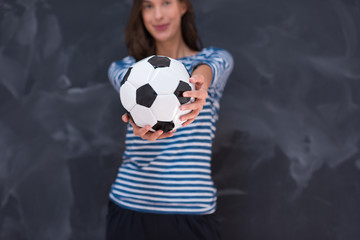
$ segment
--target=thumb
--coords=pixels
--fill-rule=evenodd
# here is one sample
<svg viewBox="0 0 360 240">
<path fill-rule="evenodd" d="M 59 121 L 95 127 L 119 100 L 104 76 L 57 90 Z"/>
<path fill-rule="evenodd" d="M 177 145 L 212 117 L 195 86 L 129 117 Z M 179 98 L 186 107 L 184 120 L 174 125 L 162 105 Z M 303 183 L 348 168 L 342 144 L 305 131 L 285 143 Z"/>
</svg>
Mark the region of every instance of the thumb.
<svg viewBox="0 0 360 240">
<path fill-rule="evenodd" d="M 129 120 L 128 114 L 126 113 L 122 115 L 122 118 L 123 122 L 127 123 Z"/>
</svg>

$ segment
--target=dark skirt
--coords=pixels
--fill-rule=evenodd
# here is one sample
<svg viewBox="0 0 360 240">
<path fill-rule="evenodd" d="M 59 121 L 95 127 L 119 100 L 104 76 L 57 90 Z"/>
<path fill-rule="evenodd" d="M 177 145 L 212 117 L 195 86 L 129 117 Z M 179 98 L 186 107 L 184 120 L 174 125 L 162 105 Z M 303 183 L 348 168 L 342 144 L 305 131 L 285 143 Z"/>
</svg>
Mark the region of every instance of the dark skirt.
<svg viewBox="0 0 360 240">
<path fill-rule="evenodd" d="M 200 215 L 164 214 L 144 213 L 123 208 L 109 200 L 106 231 L 106 240 L 220 240 L 219 221 L 216 214 Z"/>
</svg>

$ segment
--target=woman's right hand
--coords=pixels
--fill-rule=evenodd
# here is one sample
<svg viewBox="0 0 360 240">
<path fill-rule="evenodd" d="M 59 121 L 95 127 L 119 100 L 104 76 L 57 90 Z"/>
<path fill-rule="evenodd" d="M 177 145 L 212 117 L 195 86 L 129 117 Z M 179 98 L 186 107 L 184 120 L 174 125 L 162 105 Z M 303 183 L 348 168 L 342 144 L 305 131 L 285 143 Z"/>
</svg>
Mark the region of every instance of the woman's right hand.
<svg viewBox="0 0 360 240">
<path fill-rule="evenodd" d="M 152 132 L 150 131 L 151 127 L 150 125 L 144 126 L 146 127 L 141 127 L 137 126 L 129 116 L 126 112 L 123 116 L 122 114 L 122 120 L 126 123 L 130 122 L 133 128 L 134 135 L 140 137 L 145 140 L 154 141 L 158 139 L 161 139 L 174 136 L 173 135 L 173 134 L 176 130 L 170 131 L 172 132 L 163 133 L 163 131 L 161 130 L 157 130 L 156 132 Z"/>
</svg>

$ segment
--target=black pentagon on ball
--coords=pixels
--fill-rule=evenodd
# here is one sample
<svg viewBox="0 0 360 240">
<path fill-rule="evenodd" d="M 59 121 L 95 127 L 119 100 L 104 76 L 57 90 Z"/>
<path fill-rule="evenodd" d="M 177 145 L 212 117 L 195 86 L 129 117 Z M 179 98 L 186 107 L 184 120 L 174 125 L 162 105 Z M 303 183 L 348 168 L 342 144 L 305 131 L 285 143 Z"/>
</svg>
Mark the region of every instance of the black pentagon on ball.
<svg viewBox="0 0 360 240">
<path fill-rule="evenodd" d="M 170 65 L 170 59 L 168 57 L 160 56 L 154 56 L 147 61 L 150 63 L 156 70 L 156 68 L 169 67 Z"/>
<path fill-rule="evenodd" d="M 127 71 L 123 78 L 122 83 L 121 81 L 121 86 L 126 82 L 129 76 L 132 69 L 132 67 L 130 67 Z"/>
<path fill-rule="evenodd" d="M 136 103 L 143 106 L 150 108 L 157 96 L 157 94 L 154 90 L 149 84 L 145 84 L 137 89 L 136 94 Z"/>
<path fill-rule="evenodd" d="M 178 99 L 180 103 L 180 104 L 184 104 L 189 102 L 190 101 L 190 97 L 183 97 L 183 93 L 186 91 L 191 91 L 191 88 L 189 84 L 185 82 L 180 80 L 179 83 L 179 84 L 174 93 Z"/>
<path fill-rule="evenodd" d="M 174 125 L 173 121 L 167 122 L 162 121 L 158 121 L 152 128 L 156 131 L 158 130 L 162 130 L 164 133 L 167 132 L 168 132 L 174 129 L 175 125 Z"/>
</svg>

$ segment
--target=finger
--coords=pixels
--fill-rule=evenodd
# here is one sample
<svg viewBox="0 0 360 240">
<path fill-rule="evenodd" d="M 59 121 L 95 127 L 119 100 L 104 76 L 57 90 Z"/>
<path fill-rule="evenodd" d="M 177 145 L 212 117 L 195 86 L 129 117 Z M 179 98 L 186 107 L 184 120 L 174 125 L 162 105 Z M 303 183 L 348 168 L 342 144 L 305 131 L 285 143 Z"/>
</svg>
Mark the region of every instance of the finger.
<svg viewBox="0 0 360 240">
<path fill-rule="evenodd" d="M 208 94 L 207 95 L 207 91 L 201 90 L 202 89 L 198 90 L 190 91 L 186 91 L 183 93 L 183 97 L 191 97 L 201 99 L 206 99 Z"/>
<path fill-rule="evenodd" d="M 190 110 L 202 109 L 205 103 L 205 100 L 196 100 L 195 102 L 187 104 L 183 104 L 185 105 L 180 106 L 180 109 L 181 111 Z"/>
<path fill-rule="evenodd" d="M 127 113 L 126 113 L 122 115 L 122 121 L 126 123 L 129 121 L 129 118 Z"/>
<path fill-rule="evenodd" d="M 160 139 L 171 137 L 173 136 L 173 131 L 171 132 L 164 133 L 157 138 Z"/>
<path fill-rule="evenodd" d="M 171 137 L 173 136 L 173 133 L 177 130 L 174 130 L 170 132 L 163 133 L 163 131 L 158 130 L 157 132 L 153 133 L 150 132 L 145 135 L 144 138 L 144 139 L 152 141 L 154 141 L 158 139 L 161 139 Z"/>
<path fill-rule="evenodd" d="M 162 130 L 159 130 L 155 132 L 149 132 L 144 135 L 143 138 L 144 139 L 151 141 L 154 141 L 160 137 L 161 134 L 162 136 L 163 132 Z"/>
<path fill-rule="evenodd" d="M 136 131 L 139 137 L 140 136 L 142 138 L 147 134 L 151 133 L 149 132 L 151 128 L 151 126 L 149 125 L 146 126 L 141 128 L 139 126 L 138 129 Z M 135 131 L 134 132 L 135 134 Z"/>
<path fill-rule="evenodd" d="M 180 117 L 180 121 L 185 121 L 190 119 L 194 119 L 199 115 L 200 111 L 201 110 L 193 110 L 195 111 L 191 111 L 191 112 Z"/>
<path fill-rule="evenodd" d="M 196 118 L 191 118 L 193 119 L 189 119 L 182 124 L 183 128 L 184 127 L 192 123 L 195 119 Z"/>
<path fill-rule="evenodd" d="M 133 131 L 135 136 L 143 137 L 144 135 L 148 133 L 151 128 L 151 126 L 149 125 L 143 126 L 145 127 L 140 127 L 135 124 L 131 118 L 130 117 L 129 121 L 132 127 L 133 127 Z"/>
</svg>

